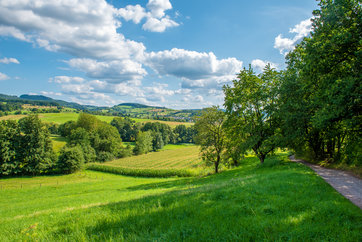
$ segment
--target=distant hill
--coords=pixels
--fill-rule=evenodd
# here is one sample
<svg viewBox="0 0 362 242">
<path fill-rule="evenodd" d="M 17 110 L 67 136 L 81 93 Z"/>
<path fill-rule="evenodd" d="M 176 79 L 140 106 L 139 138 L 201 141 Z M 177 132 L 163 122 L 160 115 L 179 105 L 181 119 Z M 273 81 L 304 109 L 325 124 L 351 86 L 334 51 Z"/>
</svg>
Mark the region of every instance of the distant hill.
<svg viewBox="0 0 362 242">
<path fill-rule="evenodd" d="M 12 95 L 0 94 L 0 101 L 7 102 L 23 104 L 31 104 L 43 106 L 57 106 L 69 108 L 73 108 L 80 111 L 85 111 L 96 114 L 103 115 L 126 116 L 136 118 L 142 118 L 162 120 L 179 121 L 192 121 L 193 116 L 199 115 L 200 109 L 176 110 L 170 109 L 165 107 L 153 106 L 146 105 L 137 103 L 123 103 L 116 105 L 112 107 L 100 107 L 89 105 L 82 105 L 77 103 L 54 99 L 46 96 L 40 95 L 36 95 L 24 94 L 19 97 Z"/>
<path fill-rule="evenodd" d="M 20 96 L 20 99 L 32 100 L 43 101 L 55 101 L 54 99 L 41 95 L 32 95 L 24 94 Z"/>
</svg>

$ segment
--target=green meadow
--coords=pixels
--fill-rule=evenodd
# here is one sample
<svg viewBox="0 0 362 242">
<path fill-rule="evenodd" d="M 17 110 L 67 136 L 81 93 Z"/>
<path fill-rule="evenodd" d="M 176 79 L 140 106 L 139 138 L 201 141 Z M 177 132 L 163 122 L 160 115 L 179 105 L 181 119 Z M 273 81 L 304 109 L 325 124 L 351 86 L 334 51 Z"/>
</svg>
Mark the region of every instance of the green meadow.
<svg viewBox="0 0 362 242">
<path fill-rule="evenodd" d="M 39 118 L 44 122 L 61 124 L 66 122 L 69 121 L 77 121 L 79 114 L 80 113 L 72 112 L 63 112 L 59 113 L 43 113 L 39 114 Z M 184 124 L 187 128 L 188 127 L 194 124 L 193 123 L 187 122 L 166 121 L 150 119 L 130 118 L 133 120 L 138 123 L 157 122 L 168 124 L 171 128 L 175 128 L 178 125 Z M 27 115 L 10 115 L 1 117 L 0 116 L 0 120 L 5 120 L 9 119 L 16 120 L 20 119 L 26 116 Z M 109 123 L 116 117 L 114 116 L 93 115 L 96 116 L 99 120 L 104 121 Z"/>
<path fill-rule="evenodd" d="M 267 159 L 262 166 L 255 157 L 245 158 L 239 168 L 224 171 L 220 174 L 200 177 L 182 178 L 150 178 L 132 177 L 93 171 L 89 171 L 68 175 L 31 177 L 0 179 L 0 241 L 155 241 L 266 241 L 359 241 L 362 236 L 362 211 L 339 194 L 311 170 L 300 164 L 289 162 L 284 154 Z"/>
</svg>

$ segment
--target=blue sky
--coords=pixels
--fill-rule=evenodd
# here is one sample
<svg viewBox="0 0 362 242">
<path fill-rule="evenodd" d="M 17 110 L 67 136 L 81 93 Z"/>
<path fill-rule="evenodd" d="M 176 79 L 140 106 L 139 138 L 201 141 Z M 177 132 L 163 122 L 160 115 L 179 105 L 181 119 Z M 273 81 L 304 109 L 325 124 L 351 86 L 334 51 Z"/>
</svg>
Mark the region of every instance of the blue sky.
<svg viewBox="0 0 362 242">
<path fill-rule="evenodd" d="M 179 109 L 198 108 L 223 104 L 222 86 L 231 82 L 241 68 L 250 65 L 258 72 L 267 62 L 279 70 L 284 68 L 284 56 L 304 37 L 308 35 L 311 29 L 310 19 L 313 10 L 318 8 L 316 0 L 227 0 L 223 1 L 209 0 L 127 0 L 82 0 L 76 1 L 62 0 L 58 1 L 40 0 L 1 0 L 0 5 L 0 93 L 17 95 L 24 94 L 40 94 L 54 98 L 86 104 L 111 106 L 123 102 L 135 102 Z"/>
</svg>

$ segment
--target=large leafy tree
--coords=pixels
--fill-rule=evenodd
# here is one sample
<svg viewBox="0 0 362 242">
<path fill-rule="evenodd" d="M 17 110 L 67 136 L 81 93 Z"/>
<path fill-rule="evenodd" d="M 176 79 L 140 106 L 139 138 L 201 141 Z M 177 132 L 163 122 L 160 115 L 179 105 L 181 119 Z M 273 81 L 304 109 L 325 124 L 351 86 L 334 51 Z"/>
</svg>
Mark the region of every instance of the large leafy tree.
<svg viewBox="0 0 362 242">
<path fill-rule="evenodd" d="M 361 88 L 362 70 L 361 60 L 362 52 L 362 14 L 360 0 L 321 0 L 319 4 L 320 9 L 314 11 L 313 28 L 310 37 L 304 39 L 287 57 L 288 66 L 284 76 L 281 91 L 281 109 L 284 117 L 283 124 L 283 132 L 290 134 L 290 137 L 299 135 L 302 139 L 297 139 L 300 145 L 304 140 L 304 151 L 312 154 L 313 158 L 319 159 L 330 158 L 337 160 L 361 160 L 361 100 L 362 92 Z M 301 119 L 295 121 L 292 117 L 302 116 Z M 296 145 L 290 138 L 288 144 Z"/>
<path fill-rule="evenodd" d="M 262 73 L 258 75 L 254 72 L 252 68 L 242 70 L 234 81 L 232 86 L 224 86 L 226 112 L 228 115 L 228 119 L 226 127 L 233 133 L 238 134 L 236 138 L 240 144 L 239 149 L 243 152 L 252 149 L 263 164 L 266 155 L 274 150 L 278 143 L 278 132 L 279 120 L 277 116 L 277 97 L 279 82 L 279 73 L 267 65 Z"/>
<path fill-rule="evenodd" d="M 215 106 L 211 108 L 204 109 L 201 116 L 196 118 L 195 126 L 194 126 L 197 131 L 196 139 L 196 143 L 200 145 L 201 153 L 202 158 L 208 162 L 213 162 L 215 169 L 215 173 L 218 173 L 219 166 L 222 160 L 222 156 L 225 149 L 225 132 L 223 127 L 226 117 L 224 112 L 217 107 Z"/>
</svg>

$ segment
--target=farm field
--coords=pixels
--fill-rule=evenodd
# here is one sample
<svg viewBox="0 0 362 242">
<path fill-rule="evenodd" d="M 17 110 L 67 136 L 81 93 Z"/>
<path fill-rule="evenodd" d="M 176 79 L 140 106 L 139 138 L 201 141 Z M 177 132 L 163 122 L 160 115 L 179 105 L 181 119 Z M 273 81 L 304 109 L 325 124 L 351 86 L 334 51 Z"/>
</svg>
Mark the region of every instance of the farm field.
<svg viewBox="0 0 362 242">
<path fill-rule="evenodd" d="M 266 240 L 319 241 L 323 240 L 358 241 L 362 234 L 362 211 L 338 193 L 307 167 L 286 161 L 286 155 L 267 159 L 262 166 L 255 157 L 249 157 L 244 160 L 241 167 L 206 177 L 180 178 L 136 178 L 91 171 L 69 175 L 0 179 L 0 241 L 38 241 L 104 241 L 119 240 L 134 241 L 155 240 L 162 241 L 249 240 Z"/>
<path fill-rule="evenodd" d="M 39 117 L 42 121 L 47 122 L 51 122 L 55 123 L 60 124 L 64 123 L 68 121 L 75 121 L 78 119 L 79 113 L 71 112 L 64 112 L 62 113 L 43 113 L 39 114 Z M 166 121 L 158 120 L 147 119 L 131 118 L 134 120 L 138 123 L 154 122 L 158 122 L 167 124 L 171 127 L 173 128 L 177 126 L 178 125 L 182 124 L 188 127 L 189 126 L 193 125 L 193 123 L 183 122 Z M 6 116 L 0 117 L 0 120 L 10 120 L 8 119 L 16 120 L 20 119 L 26 116 L 27 115 L 10 115 Z M 112 121 L 115 116 L 109 116 L 95 115 L 96 117 L 102 121 L 108 122 L 109 123 Z"/>
<path fill-rule="evenodd" d="M 181 177 L 200 176 L 212 173 L 213 167 L 206 167 L 204 163 L 199 156 L 199 147 L 194 145 L 181 144 L 179 145 L 167 145 L 160 151 L 137 156 L 133 156 L 119 159 L 103 163 L 90 163 L 86 165 L 87 169 L 96 171 L 107 172 L 116 174 L 147 177 L 170 177 L 177 176 Z"/>
<path fill-rule="evenodd" d="M 142 155 L 123 158 L 104 163 L 105 166 L 111 166 L 128 168 L 143 169 L 190 169 L 195 168 L 199 166 L 204 163 L 199 156 L 199 147 L 194 145 L 195 146 L 182 146 L 178 149 L 173 149 L 165 150 L 157 152 L 151 152 L 147 154 Z M 174 147 L 178 145 L 172 146 Z"/>
</svg>

